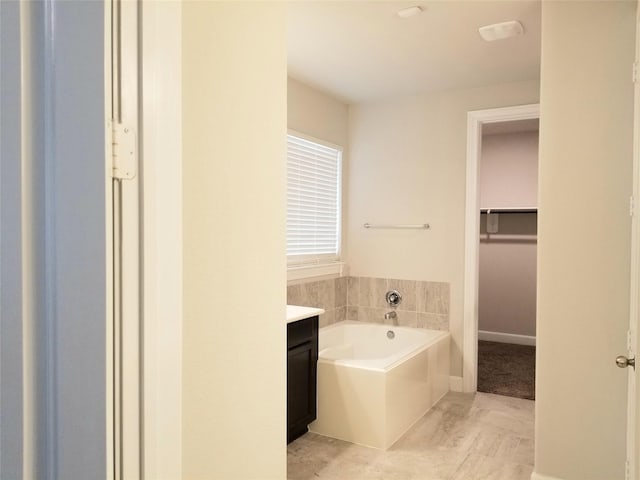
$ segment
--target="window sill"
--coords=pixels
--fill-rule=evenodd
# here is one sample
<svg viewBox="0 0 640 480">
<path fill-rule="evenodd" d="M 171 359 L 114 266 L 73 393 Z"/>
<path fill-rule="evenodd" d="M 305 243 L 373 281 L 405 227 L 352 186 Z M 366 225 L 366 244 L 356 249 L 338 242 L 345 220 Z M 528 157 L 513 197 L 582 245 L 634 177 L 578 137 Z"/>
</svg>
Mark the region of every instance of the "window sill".
<svg viewBox="0 0 640 480">
<path fill-rule="evenodd" d="M 287 277 L 288 281 L 307 279 L 317 277 L 322 277 L 332 275 L 342 275 L 345 265 L 344 263 L 340 262 L 335 263 L 311 265 L 296 265 L 288 266 L 287 273 Z"/>
</svg>

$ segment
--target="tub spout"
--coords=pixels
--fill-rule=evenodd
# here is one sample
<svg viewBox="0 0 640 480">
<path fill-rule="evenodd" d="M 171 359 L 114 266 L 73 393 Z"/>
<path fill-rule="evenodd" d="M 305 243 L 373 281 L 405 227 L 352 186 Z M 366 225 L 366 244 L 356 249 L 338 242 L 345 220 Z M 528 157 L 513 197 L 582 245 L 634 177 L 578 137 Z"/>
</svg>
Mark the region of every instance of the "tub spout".
<svg viewBox="0 0 640 480">
<path fill-rule="evenodd" d="M 392 320 L 394 325 L 398 325 L 397 314 L 395 311 L 391 311 L 386 313 L 385 312 L 384 319 L 387 320 Z"/>
</svg>

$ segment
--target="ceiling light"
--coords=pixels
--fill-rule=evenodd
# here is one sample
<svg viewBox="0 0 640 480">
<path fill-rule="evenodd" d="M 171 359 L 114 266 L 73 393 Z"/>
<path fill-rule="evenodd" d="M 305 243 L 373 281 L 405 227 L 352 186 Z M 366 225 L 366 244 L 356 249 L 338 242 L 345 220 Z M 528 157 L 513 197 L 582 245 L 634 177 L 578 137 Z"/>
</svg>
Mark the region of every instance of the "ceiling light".
<svg viewBox="0 0 640 480">
<path fill-rule="evenodd" d="M 524 29 L 520 22 L 514 20 L 485 26 L 479 28 L 480 36 L 487 42 L 504 39 L 524 34 Z"/>
<path fill-rule="evenodd" d="M 423 11 L 422 7 L 418 6 L 413 6 L 411 7 L 405 8 L 398 11 L 397 15 L 402 18 L 408 18 L 416 15 L 422 12 Z"/>
</svg>

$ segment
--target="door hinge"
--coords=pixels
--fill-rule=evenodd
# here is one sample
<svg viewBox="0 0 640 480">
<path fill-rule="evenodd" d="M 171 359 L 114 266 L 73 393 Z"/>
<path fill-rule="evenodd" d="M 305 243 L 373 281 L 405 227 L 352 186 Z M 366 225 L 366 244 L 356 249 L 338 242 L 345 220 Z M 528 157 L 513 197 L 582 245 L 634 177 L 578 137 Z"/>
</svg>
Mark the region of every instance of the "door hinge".
<svg viewBox="0 0 640 480">
<path fill-rule="evenodd" d="M 638 79 L 638 63 L 637 61 L 632 63 L 632 83 L 637 83 Z"/>
<path fill-rule="evenodd" d="M 635 201 L 633 196 L 630 196 L 629 201 L 629 214 L 630 216 L 634 216 L 635 210 Z"/>
<path fill-rule="evenodd" d="M 136 176 L 137 170 L 137 154 L 136 137 L 134 129 L 128 126 L 122 124 L 114 123 L 112 130 L 112 178 L 131 180 Z"/>
<path fill-rule="evenodd" d="M 625 463 L 625 480 L 631 480 L 630 477 L 630 464 L 629 460 L 626 460 Z"/>
</svg>

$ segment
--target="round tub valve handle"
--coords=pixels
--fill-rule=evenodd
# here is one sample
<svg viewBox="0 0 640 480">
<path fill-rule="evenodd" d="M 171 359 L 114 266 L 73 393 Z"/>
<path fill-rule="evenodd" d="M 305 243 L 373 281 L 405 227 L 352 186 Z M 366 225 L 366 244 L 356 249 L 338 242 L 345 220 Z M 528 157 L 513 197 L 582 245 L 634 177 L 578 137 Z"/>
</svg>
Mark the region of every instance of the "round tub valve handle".
<svg viewBox="0 0 640 480">
<path fill-rule="evenodd" d="M 397 306 L 401 303 L 402 299 L 402 295 L 396 290 L 391 290 L 386 293 L 385 297 L 388 304 L 393 307 Z"/>
</svg>

